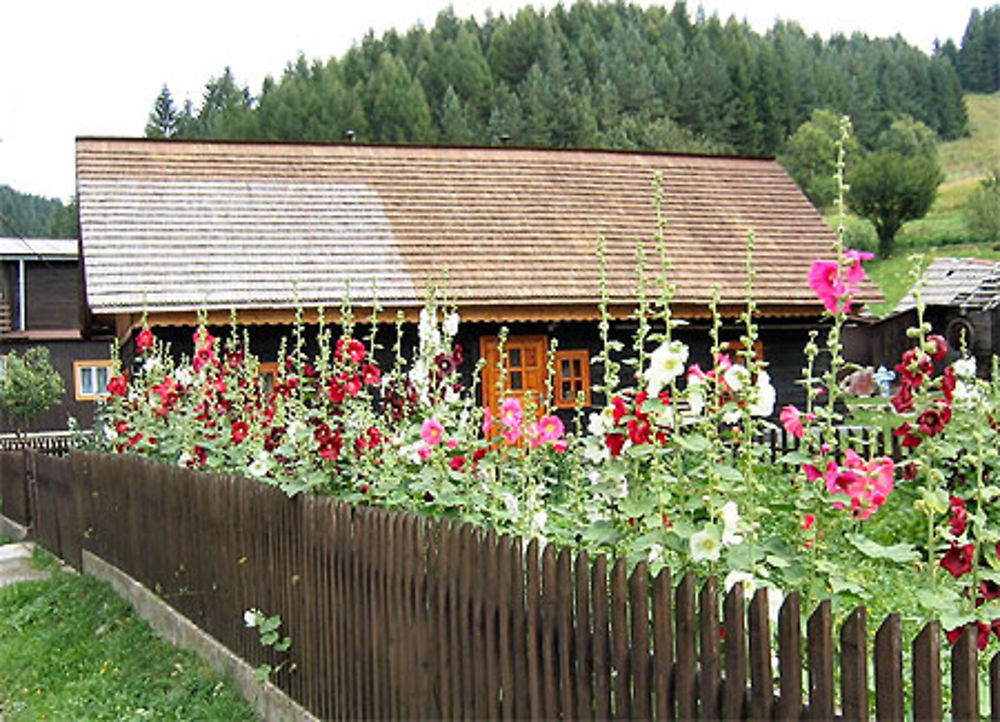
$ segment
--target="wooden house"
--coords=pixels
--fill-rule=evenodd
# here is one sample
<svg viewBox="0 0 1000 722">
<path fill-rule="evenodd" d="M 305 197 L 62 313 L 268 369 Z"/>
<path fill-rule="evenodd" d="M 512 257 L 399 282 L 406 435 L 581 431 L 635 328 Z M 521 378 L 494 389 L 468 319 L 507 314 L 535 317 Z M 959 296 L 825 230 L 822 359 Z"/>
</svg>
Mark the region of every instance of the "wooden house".
<svg viewBox="0 0 1000 722">
<path fill-rule="evenodd" d="M 51 362 L 63 378 L 65 393 L 63 401 L 35 421 L 29 429 L 33 431 L 66 430 L 70 416 L 86 427 L 92 423 L 95 400 L 105 391 L 109 362 L 109 340 L 85 339 L 81 333 L 81 276 L 77 239 L 40 239 L 0 238 L 0 357 L 11 352 L 22 353 L 30 347 L 40 345 L 48 348 Z M 0 432 L 11 431 L 1 419 Z"/>
<path fill-rule="evenodd" d="M 444 285 L 462 315 L 460 338 L 468 365 L 495 348 L 499 328 L 507 326 L 511 384 L 526 390 L 541 385 L 551 340 L 557 340 L 556 375 L 562 405 L 591 385 L 592 357 L 601 349 L 597 329 L 601 285 L 597 239 L 606 242 L 606 287 L 617 337 L 629 340 L 634 323 L 637 246 L 644 243 L 651 297 L 658 294 L 654 176 L 661 178 L 664 243 L 671 262 L 675 315 L 690 322 L 680 334 L 693 345 L 693 360 L 707 363 L 709 302 L 718 288 L 728 339 L 740 336 L 735 322 L 745 303 L 747 234 L 754 233 L 755 293 L 763 350 L 780 393 L 795 396 L 806 333 L 820 322 L 822 307 L 806 281 L 812 260 L 829 256 L 835 236 L 781 167 L 771 159 L 600 151 L 78 138 L 77 181 L 88 325 L 112 330 L 125 341 L 146 312 L 152 325 L 183 349 L 200 308 L 223 327 L 234 307 L 254 332 L 255 351 L 270 361 L 297 308 L 336 310 L 348 292 L 361 319 L 376 297 L 390 320 L 399 309 L 414 321 L 430 284 Z"/>
</svg>

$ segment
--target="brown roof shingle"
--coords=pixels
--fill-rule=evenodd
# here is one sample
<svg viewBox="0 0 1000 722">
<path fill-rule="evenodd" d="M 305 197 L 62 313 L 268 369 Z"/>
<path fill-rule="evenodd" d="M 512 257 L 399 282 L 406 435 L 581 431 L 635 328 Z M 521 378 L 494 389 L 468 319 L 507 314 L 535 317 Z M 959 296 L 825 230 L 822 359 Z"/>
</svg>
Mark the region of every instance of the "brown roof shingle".
<svg viewBox="0 0 1000 722">
<path fill-rule="evenodd" d="M 748 230 L 756 233 L 757 300 L 761 307 L 816 314 L 819 305 L 806 280 L 811 261 L 828 255 L 835 236 L 777 163 L 772 160 L 591 151 L 88 139 L 77 140 L 77 184 L 87 297 L 93 313 L 338 304 L 348 289 L 359 304 L 371 299 L 373 283 L 380 301 L 387 307 L 412 307 L 422 302 L 426 284 L 447 277 L 447 289 L 461 305 L 596 305 L 598 297 L 597 237 L 607 240 L 609 290 L 613 299 L 624 303 L 634 298 L 636 242 L 645 242 L 651 280 L 660 267 L 654 245 L 653 173 L 662 173 L 667 246 L 678 303 L 705 304 L 718 283 L 724 301 L 739 302 L 743 299 L 745 246 Z"/>
</svg>

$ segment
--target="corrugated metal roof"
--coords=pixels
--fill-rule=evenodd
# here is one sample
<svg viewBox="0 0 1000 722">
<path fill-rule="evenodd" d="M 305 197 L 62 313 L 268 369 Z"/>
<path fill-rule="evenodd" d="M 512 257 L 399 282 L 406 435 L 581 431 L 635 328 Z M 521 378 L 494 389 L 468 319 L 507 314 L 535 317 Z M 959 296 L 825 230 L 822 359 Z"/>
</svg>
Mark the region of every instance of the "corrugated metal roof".
<svg viewBox="0 0 1000 722">
<path fill-rule="evenodd" d="M 942 257 L 934 259 L 923 273 L 920 293 L 924 304 L 928 306 L 953 306 L 988 310 L 1000 305 L 1000 263 L 983 259 Z M 893 310 L 893 314 L 915 308 L 916 300 L 912 288 Z"/>
<path fill-rule="evenodd" d="M 0 238 L 0 259 L 21 259 L 30 260 L 34 259 L 49 260 L 75 260 L 78 256 L 78 243 L 77 239 L 19 238 L 5 238 Z"/>
<path fill-rule="evenodd" d="M 612 299 L 624 302 L 634 298 L 636 243 L 645 242 L 650 280 L 657 275 L 652 179 L 662 172 L 667 245 L 678 302 L 707 303 L 717 283 L 726 302 L 743 299 L 746 235 L 756 232 L 757 303 L 819 308 L 806 280 L 811 261 L 831 254 L 832 232 L 776 162 L 769 160 L 587 151 L 298 144 L 77 139 L 77 187 L 88 303 L 95 313 L 339 304 L 349 285 L 352 299 L 362 304 L 375 294 L 386 307 L 420 305 L 428 282 L 443 285 L 460 304 L 595 304 L 599 296 L 597 237 L 607 240 L 608 286 Z"/>
</svg>

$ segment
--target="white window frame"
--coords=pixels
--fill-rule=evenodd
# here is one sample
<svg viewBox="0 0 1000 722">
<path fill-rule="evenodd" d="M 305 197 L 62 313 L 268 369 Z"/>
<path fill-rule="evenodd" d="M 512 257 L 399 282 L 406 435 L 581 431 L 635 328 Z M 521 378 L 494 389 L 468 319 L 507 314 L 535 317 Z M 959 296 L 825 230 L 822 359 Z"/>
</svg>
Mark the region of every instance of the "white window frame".
<svg viewBox="0 0 1000 722">
<path fill-rule="evenodd" d="M 111 376 L 112 361 L 108 360 L 82 360 L 73 362 L 75 401 L 94 401 L 108 395 L 107 388 L 107 383 Z M 104 390 L 99 389 L 100 381 L 99 369 L 104 369 Z M 91 392 L 84 392 L 84 378 L 89 376 Z"/>
</svg>

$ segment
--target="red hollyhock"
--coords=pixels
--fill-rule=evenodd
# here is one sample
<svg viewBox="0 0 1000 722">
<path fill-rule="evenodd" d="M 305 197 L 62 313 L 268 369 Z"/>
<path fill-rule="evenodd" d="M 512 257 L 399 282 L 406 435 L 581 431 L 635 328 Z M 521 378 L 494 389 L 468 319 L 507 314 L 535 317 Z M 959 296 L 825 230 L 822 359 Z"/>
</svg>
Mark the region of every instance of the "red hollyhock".
<svg viewBox="0 0 1000 722">
<path fill-rule="evenodd" d="M 955 496 L 950 496 L 949 503 L 952 518 L 948 519 L 952 535 L 958 537 L 963 534 L 967 526 L 968 515 L 965 503 L 963 499 Z"/>
<path fill-rule="evenodd" d="M 904 381 L 895 394 L 891 397 L 891 402 L 897 413 L 903 413 L 913 409 L 913 401 L 912 390 L 910 384 Z"/>
<path fill-rule="evenodd" d="M 137 351 L 141 354 L 152 350 L 155 345 L 155 338 L 152 332 L 149 328 L 143 328 L 136 337 L 135 343 Z"/>
<path fill-rule="evenodd" d="M 922 437 L 915 433 L 909 422 L 905 422 L 893 431 L 893 435 L 903 438 L 901 442 L 904 447 L 911 448 L 915 448 L 921 444 Z"/>
<path fill-rule="evenodd" d="M 457 472 L 461 472 L 464 468 L 465 464 L 465 458 L 462 454 L 457 456 L 453 457 L 449 460 L 449 465 L 451 469 Z"/>
<path fill-rule="evenodd" d="M 629 437 L 634 444 L 641 444 L 649 441 L 651 437 L 651 427 L 648 421 L 644 419 L 634 418 L 627 421 L 627 428 Z"/>
<path fill-rule="evenodd" d="M 955 645 L 969 626 L 975 625 L 977 629 L 977 646 L 980 651 L 984 650 L 988 643 L 990 634 L 993 630 L 990 625 L 980 621 L 978 622 L 971 622 L 967 625 L 965 625 L 946 631 L 946 638 L 950 644 Z"/>
<path fill-rule="evenodd" d="M 605 436 L 605 442 L 610 451 L 611 455 L 616 457 L 620 455 L 625 441 L 624 435 L 619 433 L 610 433 Z"/>
<path fill-rule="evenodd" d="M 958 579 L 972 571 L 972 559 L 974 552 L 974 545 L 971 543 L 960 546 L 953 542 L 950 549 L 946 552 L 939 565 L 947 570 L 954 578 Z"/>
<path fill-rule="evenodd" d="M 931 355 L 932 361 L 940 361 L 944 359 L 948 350 L 948 344 L 945 338 L 937 334 L 932 334 L 927 337 L 927 341 L 934 344 L 935 348 Z"/>
<path fill-rule="evenodd" d="M 343 402 L 346 395 L 346 391 L 343 385 L 336 378 L 331 378 L 328 383 L 327 393 L 331 402 L 335 404 L 339 404 Z"/>
<path fill-rule="evenodd" d="M 381 373 L 380 368 L 372 364 L 365 364 L 362 368 L 362 374 L 365 383 L 371 386 L 375 386 L 379 384 L 381 379 Z"/>
<path fill-rule="evenodd" d="M 943 431 L 945 427 L 950 420 L 951 412 L 949 407 L 945 405 L 939 404 L 937 406 L 926 409 L 920 415 L 917 420 L 921 432 L 928 436 L 933 436 Z"/>
<path fill-rule="evenodd" d="M 232 439 L 233 443 L 238 444 L 242 442 L 248 435 L 249 431 L 249 426 L 247 422 L 243 421 L 238 421 L 232 425 Z"/>
<path fill-rule="evenodd" d="M 109 394 L 117 396 L 124 396 L 127 394 L 128 386 L 128 380 L 126 375 L 122 374 L 112 377 L 107 384 L 107 390 Z"/>
</svg>

